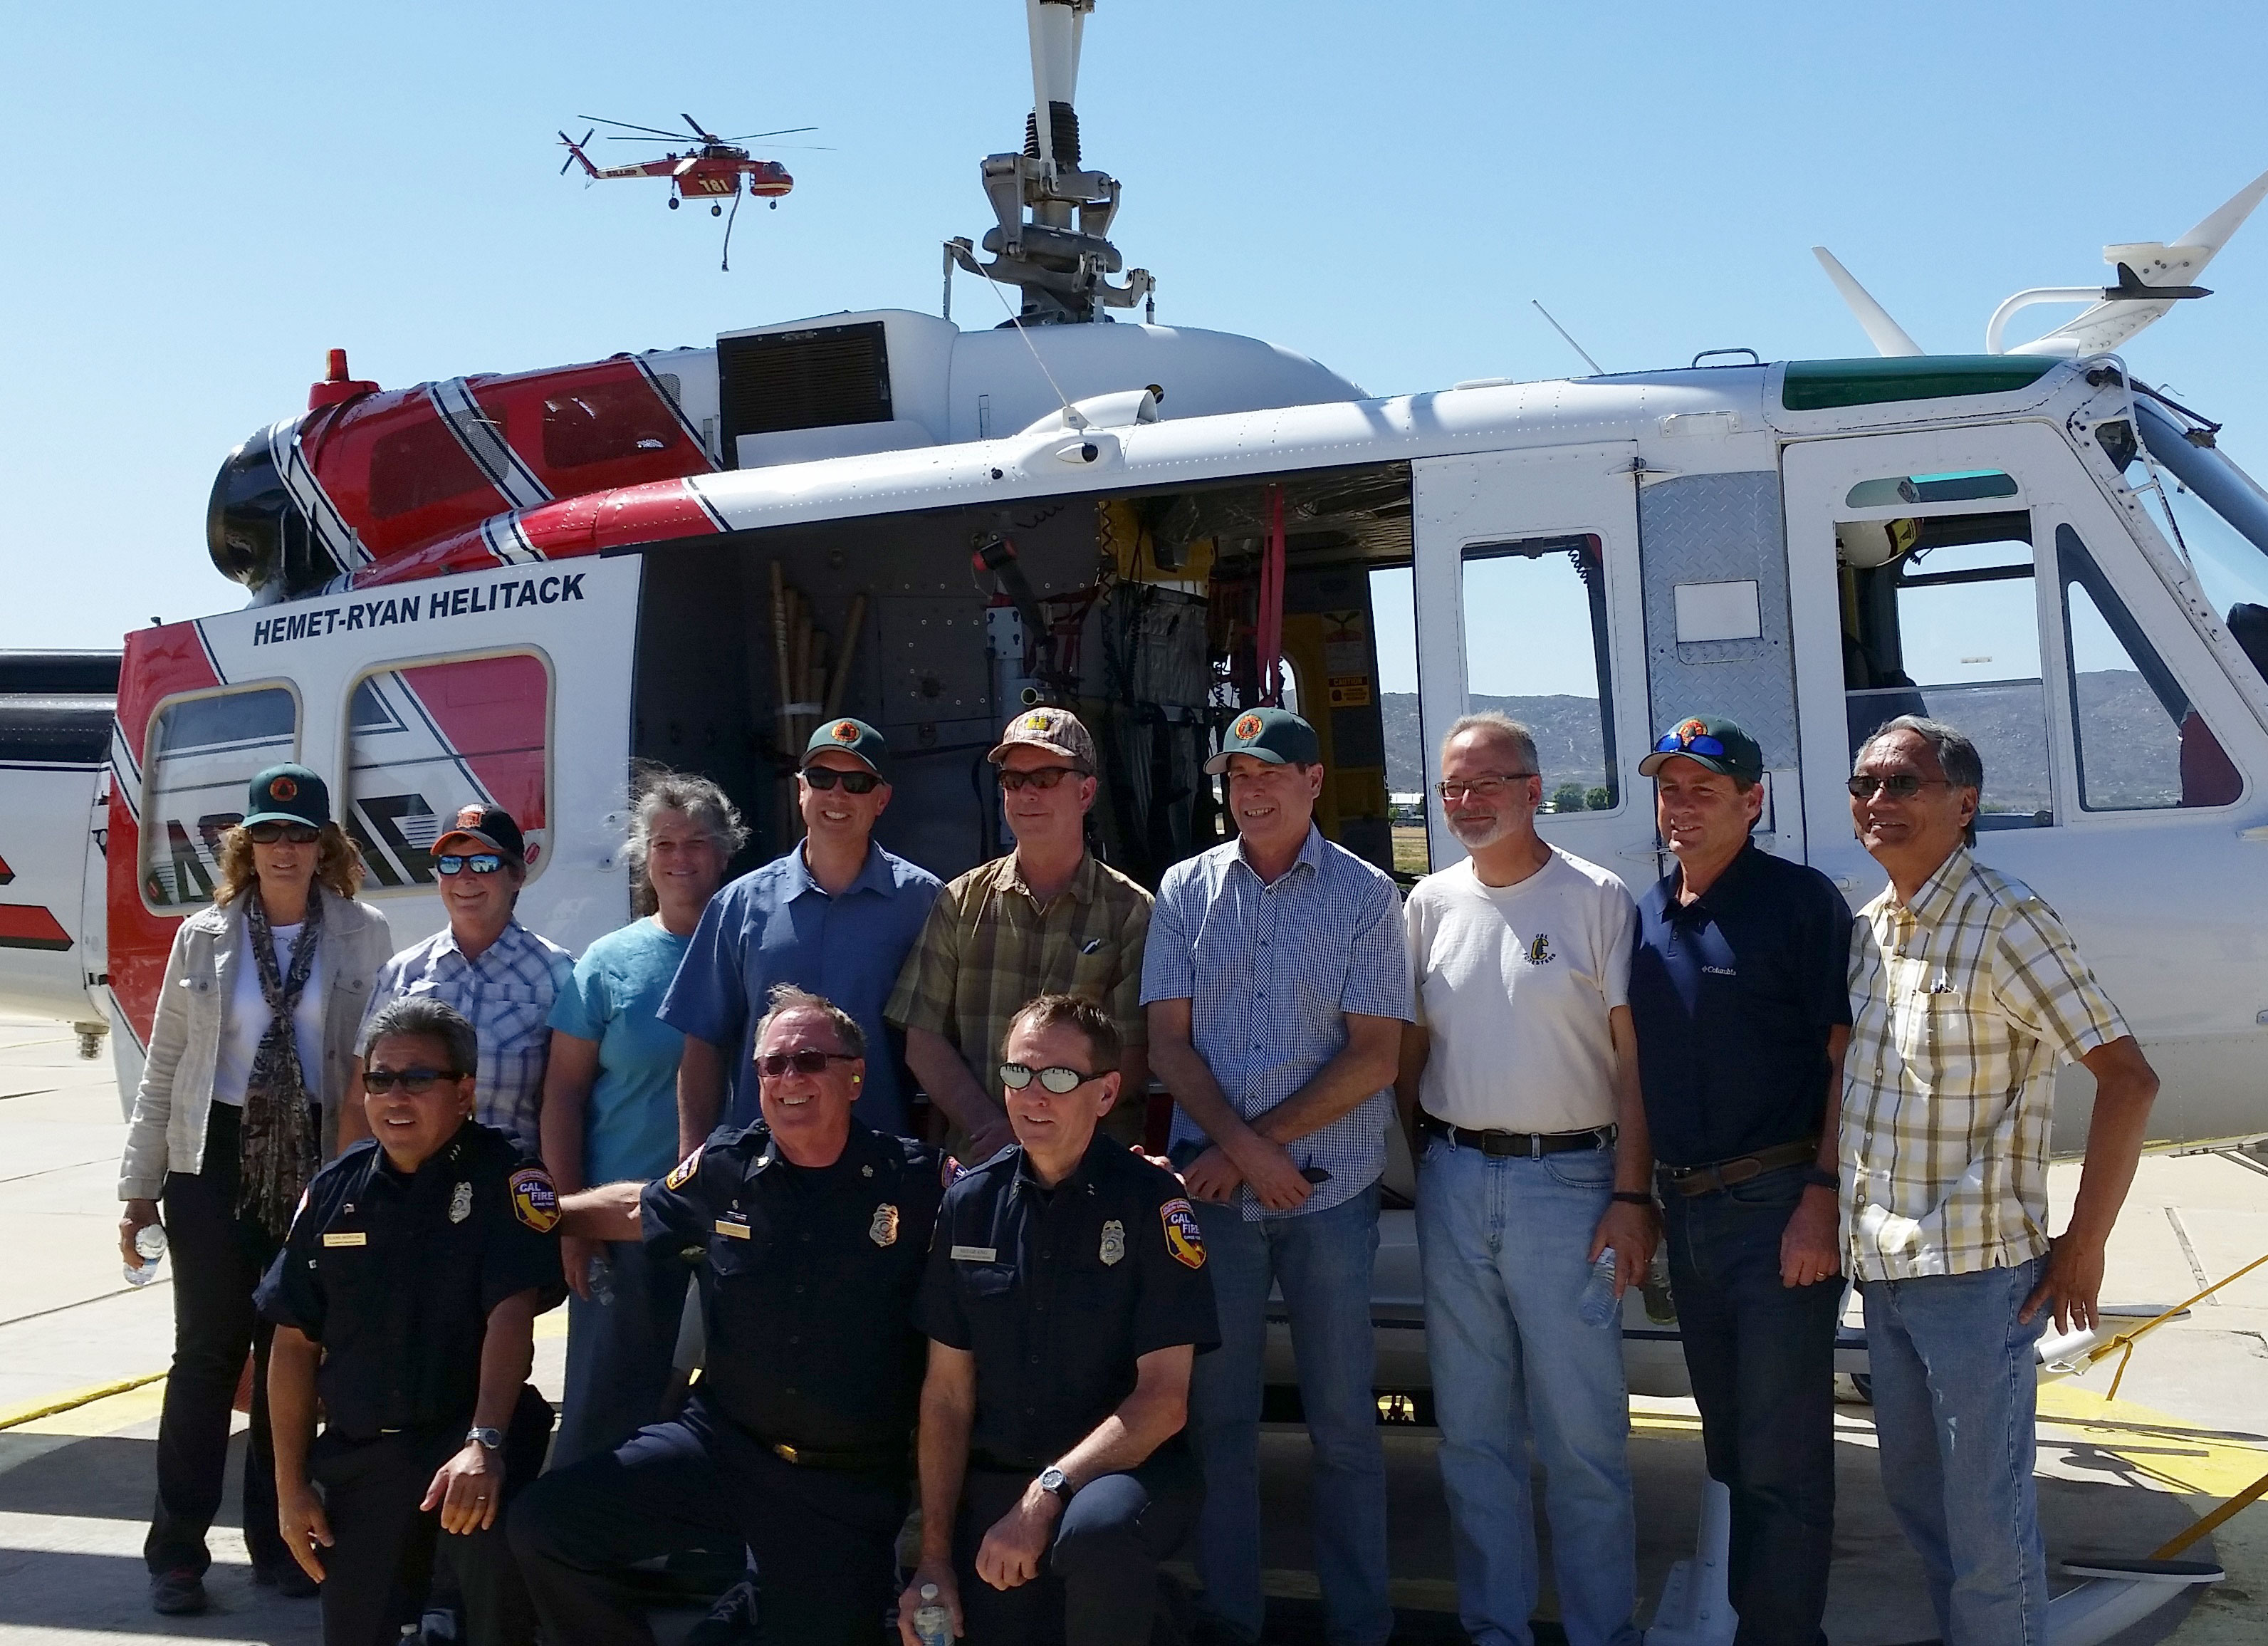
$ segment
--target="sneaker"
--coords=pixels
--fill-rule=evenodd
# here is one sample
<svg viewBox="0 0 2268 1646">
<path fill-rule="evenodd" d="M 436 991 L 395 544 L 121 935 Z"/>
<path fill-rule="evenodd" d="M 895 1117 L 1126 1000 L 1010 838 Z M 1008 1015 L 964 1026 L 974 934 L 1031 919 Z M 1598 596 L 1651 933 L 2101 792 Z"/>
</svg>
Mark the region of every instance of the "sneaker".
<svg viewBox="0 0 2268 1646">
<path fill-rule="evenodd" d="M 683 1637 L 683 1646 L 742 1646 L 755 1639 L 757 1619 L 756 1592 L 753 1581 L 743 1580 L 724 1591 L 707 1615 L 694 1625 Z"/>
<path fill-rule="evenodd" d="M 163 1615 L 185 1615 L 202 1613 L 208 1609 L 209 1598 L 202 1580 L 202 1574 L 189 1568 L 176 1568 L 152 1576 L 150 1581 L 150 1595 L 152 1610 Z"/>
<path fill-rule="evenodd" d="M 254 1565 L 253 1574 L 254 1585 L 274 1588 L 280 1597 L 289 1598 L 311 1598 L 320 1596 L 321 1587 L 298 1562 L 287 1557 L 274 1565 Z"/>
</svg>

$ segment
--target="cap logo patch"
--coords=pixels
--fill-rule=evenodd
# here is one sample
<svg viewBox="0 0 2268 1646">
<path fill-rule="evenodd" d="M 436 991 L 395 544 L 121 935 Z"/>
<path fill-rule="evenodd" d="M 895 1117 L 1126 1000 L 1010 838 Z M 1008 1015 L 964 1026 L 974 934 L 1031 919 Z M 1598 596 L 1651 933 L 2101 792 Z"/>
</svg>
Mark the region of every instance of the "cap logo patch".
<svg viewBox="0 0 2268 1646">
<path fill-rule="evenodd" d="M 1675 734 L 1682 745 L 1690 745 L 1695 738 L 1707 734 L 1704 721 L 1697 719 L 1689 719 L 1676 727 Z"/>
<path fill-rule="evenodd" d="M 509 1180 L 512 1211 L 520 1222 L 539 1233 L 549 1233 L 557 1223 L 560 1216 L 556 1188 L 545 1170 L 531 1165 L 513 1172 Z"/>
<path fill-rule="evenodd" d="M 272 780 L 269 786 L 269 795 L 272 800 L 287 802 L 297 798 L 299 791 L 296 781 L 288 776 L 279 776 Z"/>
<path fill-rule="evenodd" d="M 1044 711 L 1036 711 L 1024 717 L 1021 729 L 1028 733 L 1045 733 L 1051 729 L 1051 717 Z"/>
<path fill-rule="evenodd" d="M 1182 1197 L 1164 1202 L 1160 1210 L 1166 1244 L 1169 1255 L 1188 1268 L 1197 1269 L 1204 1268 L 1206 1259 L 1197 1218 L 1189 1201 Z"/>
<path fill-rule="evenodd" d="M 1262 721 L 1256 714 L 1247 713 L 1233 725 L 1232 734 L 1239 740 L 1248 741 L 1257 737 L 1262 730 Z"/>
<path fill-rule="evenodd" d="M 455 828 L 465 830 L 474 830 L 479 827 L 482 820 L 483 808 L 477 805 L 467 805 L 460 809 L 455 820 Z"/>
<path fill-rule="evenodd" d="M 835 741 L 846 744 L 857 742 L 858 736 L 858 727 L 853 721 L 845 720 L 838 722 L 831 728 L 830 734 Z"/>
</svg>

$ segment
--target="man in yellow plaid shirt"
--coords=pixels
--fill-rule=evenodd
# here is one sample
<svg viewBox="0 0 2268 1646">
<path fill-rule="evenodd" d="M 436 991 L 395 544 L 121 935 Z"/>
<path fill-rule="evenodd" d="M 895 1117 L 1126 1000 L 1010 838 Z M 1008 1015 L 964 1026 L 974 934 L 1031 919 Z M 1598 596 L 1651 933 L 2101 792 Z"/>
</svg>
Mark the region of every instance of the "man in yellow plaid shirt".
<svg viewBox="0 0 2268 1646">
<path fill-rule="evenodd" d="M 1839 1126 L 1843 1228 L 1850 1273 L 1862 1291 L 1883 1480 L 1893 1509 L 1920 1556 L 1947 1646 L 2034 1646 L 2043 1639 L 2048 1592 L 2033 1476 L 2036 1418 L 2035 1344 L 2051 1316 L 2060 1331 L 2095 1325 L 2107 1239 L 2134 1173 L 2158 1080 L 2054 912 L 2023 884 L 1977 863 L 1970 853 L 1984 776 L 1974 744 L 1950 726 L 1908 715 L 1889 721 L 1862 746 L 1850 786 L 1856 832 L 1891 882 L 1860 913 L 1852 930 L 1851 1034 Z M 2047 1227 L 2047 1158 L 2056 1068 L 2062 1059 L 2085 1063 L 2097 1084 L 2081 1182 L 2068 1228 L 2051 1238 Z"/>
</svg>

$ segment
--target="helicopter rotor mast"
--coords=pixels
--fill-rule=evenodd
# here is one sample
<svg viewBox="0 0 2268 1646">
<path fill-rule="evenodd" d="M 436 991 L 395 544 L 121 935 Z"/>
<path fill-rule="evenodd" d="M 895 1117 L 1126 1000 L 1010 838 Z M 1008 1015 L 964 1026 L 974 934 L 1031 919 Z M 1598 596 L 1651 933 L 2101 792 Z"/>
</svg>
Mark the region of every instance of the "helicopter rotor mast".
<svg viewBox="0 0 2268 1646">
<path fill-rule="evenodd" d="M 1095 321 L 1103 308 L 1130 308 L 1149 298 L 1155 284 L 1147 269 L 1131 269 L 1122 285 L 1112 285 L 1108 277 L 1123 268 L 1122 256 L 1106 235 L 1120 203 L 1121 184 L 1108 174 L 1083 167 L 1074 101 L 1085 21 L 1096 0 L 1026 0 L 1035 101 L 1022 152 L 989 155 L 982 163 L 983 184 L 998 221 L 980 242 L 993 261 L 981 263 L 967 238 L 946 242 L 957 266 L 995 282 L 1020 288 L 1024 324 L 1077 323 Z"/>
</svg>

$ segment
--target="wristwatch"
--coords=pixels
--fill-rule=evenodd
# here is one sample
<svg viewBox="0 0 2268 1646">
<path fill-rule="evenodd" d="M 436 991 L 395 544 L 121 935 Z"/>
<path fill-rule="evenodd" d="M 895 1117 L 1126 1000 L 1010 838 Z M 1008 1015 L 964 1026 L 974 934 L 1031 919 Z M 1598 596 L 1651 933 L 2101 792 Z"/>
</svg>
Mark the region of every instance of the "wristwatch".
<svg viewBox="0 0 2268 1646">
<path fill-rule="evenodd" d="M 1819 1187 L 1839 1193 L 1839 1179 L 1837 1174 L 1814 1165 L 1806 1169 L 1802 1178 L 1806 1187 Z"/>
<path fill-rule="evenodd" d="M 465 1440 L 469 1443 L 477 1443 L 489 1451 L 501 1451 L 504 1443 L 504 1433 L 497 1428 L 475 1426 L 468 1430 Z"/>
<path fill-rule="evenodd" d="M 1041 1471 L 1036 1479 L 1036 1483 L 1042 1490 L 1054 1495 L 1062 1502 L 1067 1504 L 1073 1495 L 1074 1488 L 1068 1478 L 1059 1466 L 1051 1465 Z"/>
</svg>

